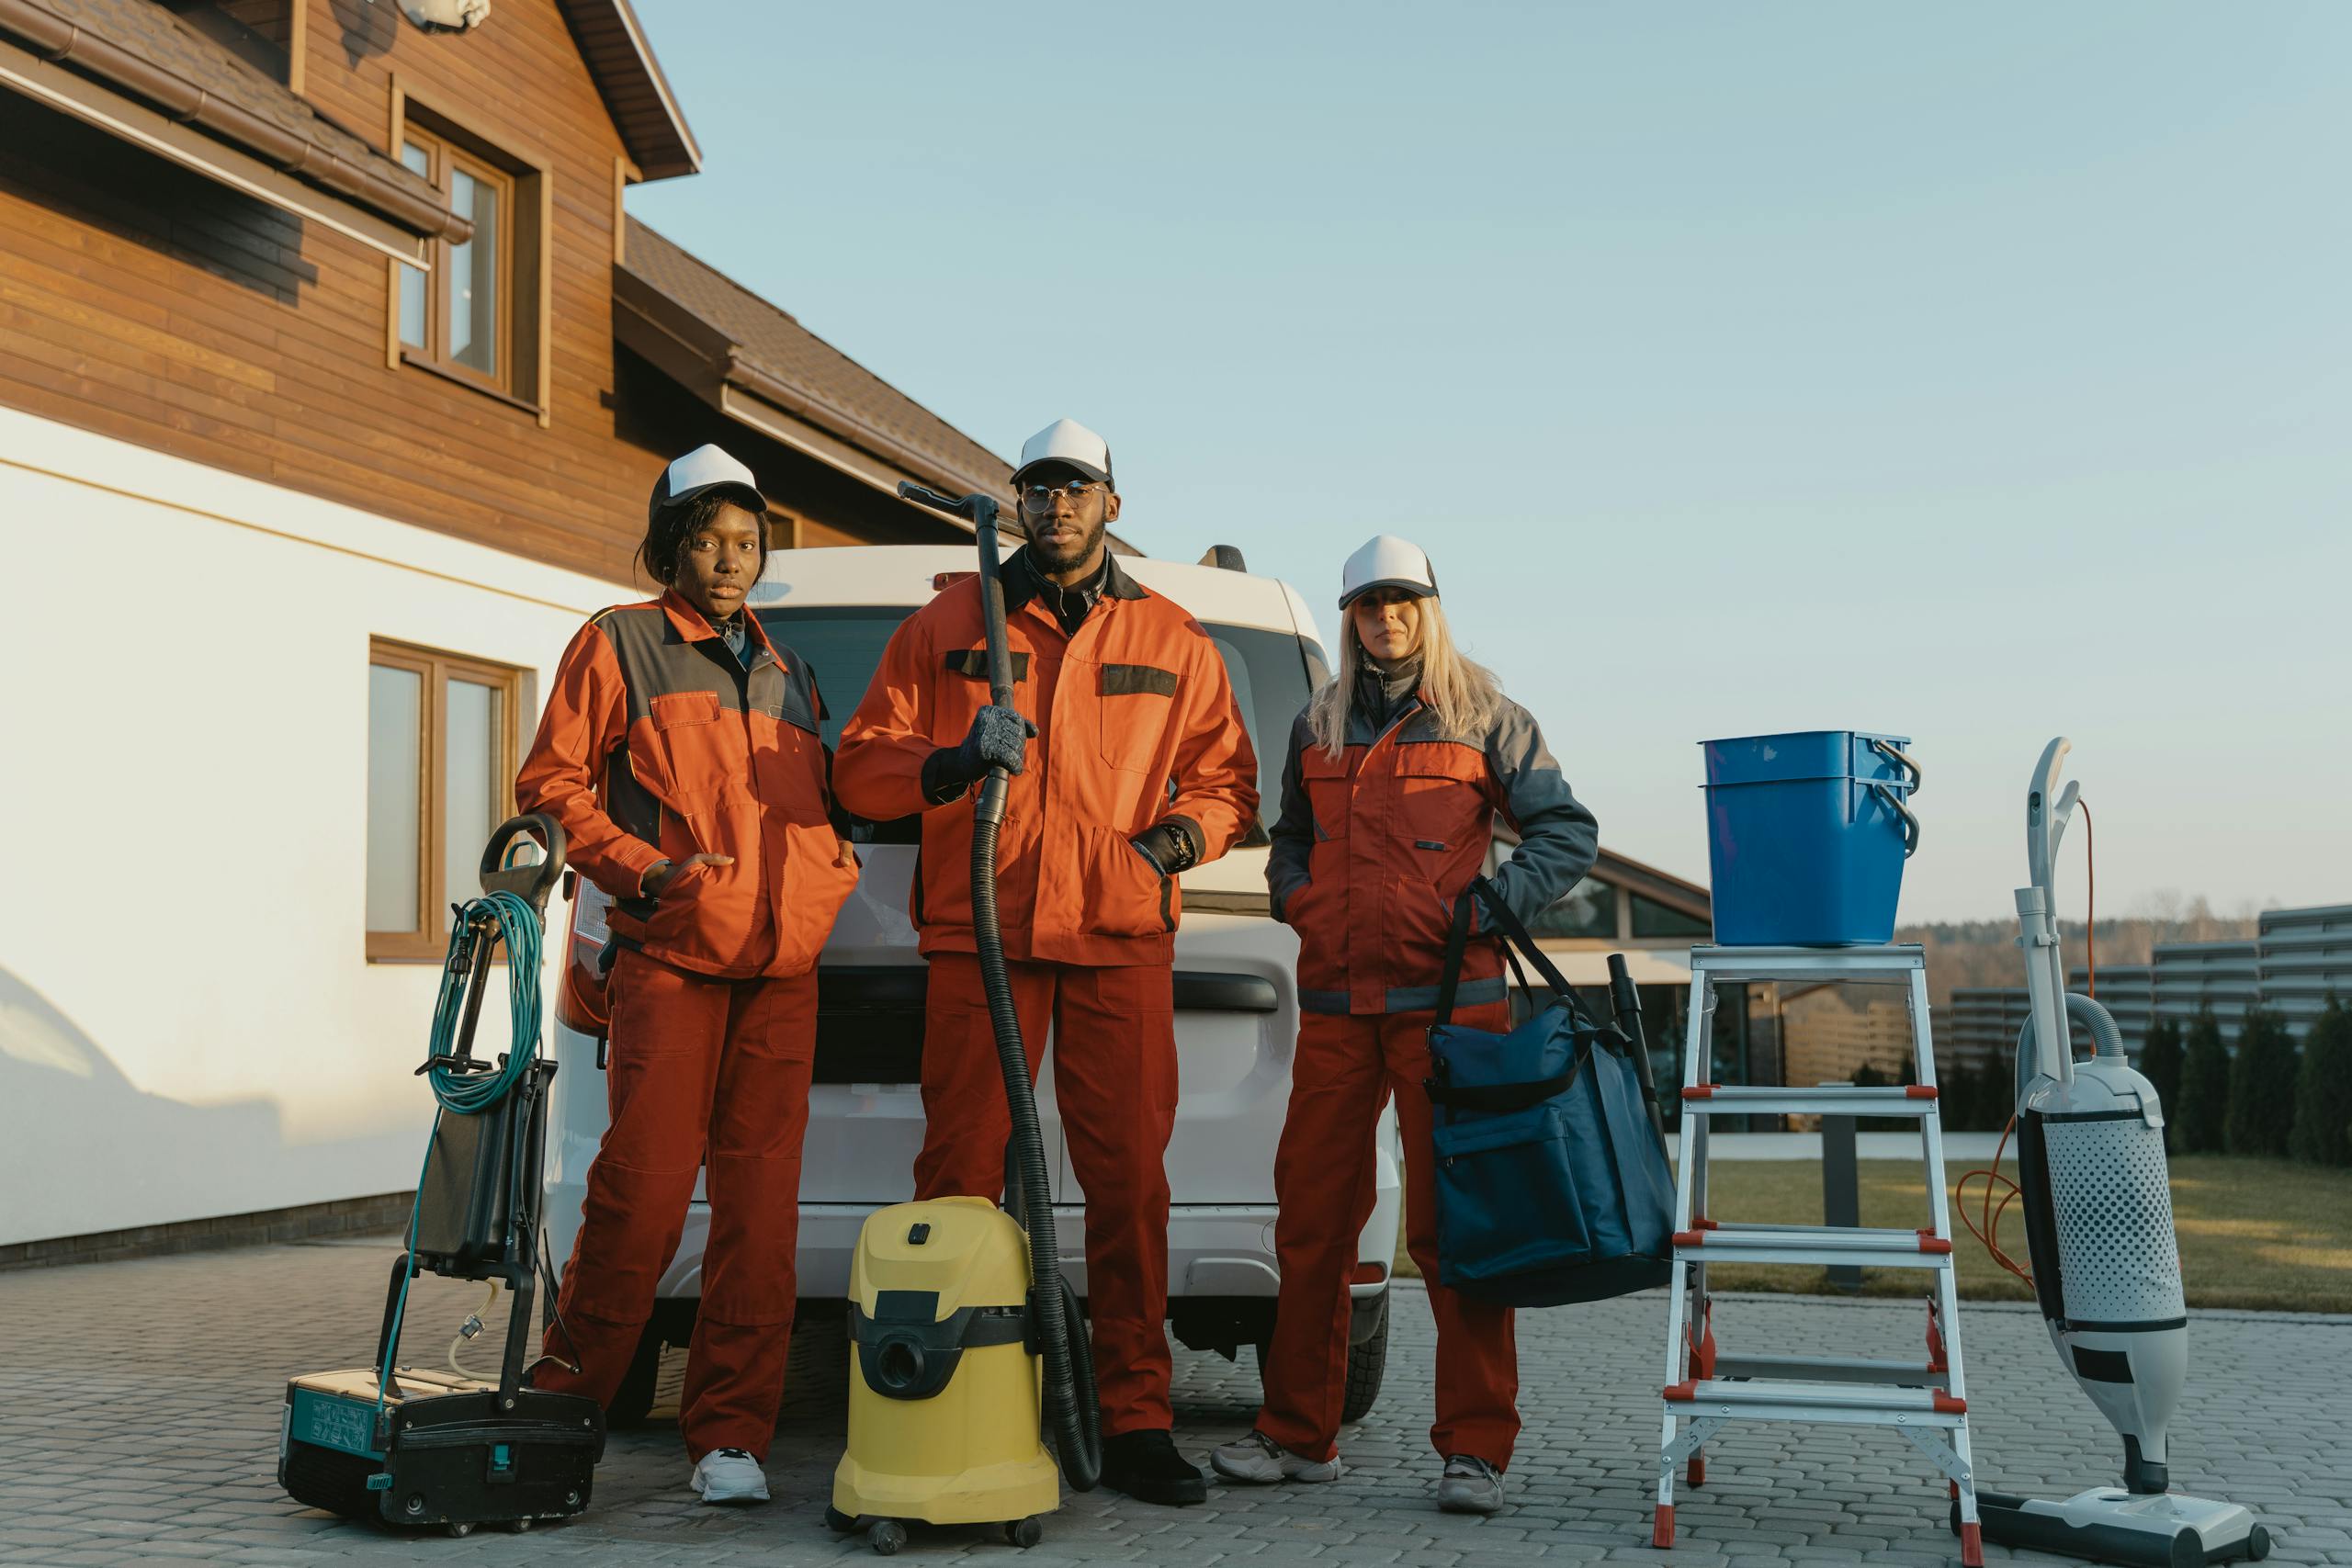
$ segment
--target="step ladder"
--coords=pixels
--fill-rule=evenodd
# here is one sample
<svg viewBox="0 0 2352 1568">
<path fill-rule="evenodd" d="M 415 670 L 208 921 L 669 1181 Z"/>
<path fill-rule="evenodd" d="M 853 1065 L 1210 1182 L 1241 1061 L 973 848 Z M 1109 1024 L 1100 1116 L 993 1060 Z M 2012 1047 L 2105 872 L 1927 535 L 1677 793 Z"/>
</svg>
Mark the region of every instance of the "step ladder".
<svg viewBox="0 0 2352 1568">
<path fill-rule="evenodd" d="M 1918 945 L 1843 948 L 1694 947 L 1679 1165 L 1671 1289 L 1653 1546 L 1673 1545 L 1675 1470 L 1685 1465 L 1688 1486 L 1704 1484 L 1703 1443 L 1729 1421 L 1828 1422 L 1895 1427 L 1950 1479 L 1966 1568 L 1983 1566 L 1957 1311 L 1956 1281 L 1923 953 Z M 1918 1121 L 1932 1224 L 1921 1230 L 1726 1224 L 1709 1217 L 1708 1134 L 1712 1118 L 1751 1114 L 1860 1115 L 1914 1118 Z M 1906 985 L 1916 1081 L 1908 1086 L 1795 1088 L 1722 1085 L 1710 1081 L 1717 984 L 1767 980 L 1808 983 L 1875 980 Z M 1929 1279 L 1925 1359 L 1893 1360 L 1838 1355 L 1721 1353 L 1715 1346 L 1708 1265 L 1736 1262 L 1917 1269 Z"/>
</svg>

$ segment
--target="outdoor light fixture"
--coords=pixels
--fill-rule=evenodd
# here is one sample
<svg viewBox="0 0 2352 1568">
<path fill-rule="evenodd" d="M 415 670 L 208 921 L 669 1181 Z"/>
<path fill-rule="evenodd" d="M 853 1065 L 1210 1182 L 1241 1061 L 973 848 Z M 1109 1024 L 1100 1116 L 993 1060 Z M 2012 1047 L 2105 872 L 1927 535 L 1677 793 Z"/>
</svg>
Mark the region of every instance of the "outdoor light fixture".
<svg viewBox="0 0 2352 1568">
<path fill-rule="evenodd" d="M 469 30 L 486 19 L 491 10 L 491 0 L 398 0 L 399 8 L 410 22 L 425 31 L 460 33 Z"/>
</svg>

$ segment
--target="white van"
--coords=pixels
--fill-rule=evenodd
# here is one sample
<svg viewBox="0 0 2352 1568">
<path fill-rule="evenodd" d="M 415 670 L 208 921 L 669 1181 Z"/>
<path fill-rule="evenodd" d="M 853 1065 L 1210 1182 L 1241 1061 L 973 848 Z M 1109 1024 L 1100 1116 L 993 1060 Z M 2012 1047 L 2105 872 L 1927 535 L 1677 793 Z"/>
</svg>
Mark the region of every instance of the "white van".
<svg viewBox="0 0 2352 1568">
<path fill-rule="evenodd" d="M 1221 859 L 1182 873 L 1183 919 L 1175 940 L 1174 985 L 1182 1091 L 1166 1167 L 1171 1190 L 1169 1323 L 1178 1342 L 1227 1355 L 1271 1338 L 1275 1293 L 1273 1158 L 1285 1114 L 1297 1026 L 1295 934 L 1270 918 L 1264 826 L 1274 818 L 1289 727 L 1328 667 L 1309 611 L 1289 585 L 1244 572 L 1238 551 L 1220 546 L 1202 566 L 1122 556 L 1121 568 L 1195 615 L 1223 657 L 1260 760 L 1262 825 Z M 906 908 L 919 836 L 916 818 L 855 827 L 864 870 L 820 959 L 818 1040 L 801 1194 L 797 1284 L 804 1299 L 842 1299 L 860 1224 L 874 1208 L 909 1199 L 923 1124 L 919 1086 L 926 973 Z M 773 638 L 794 648 L 813 668 L 831 715 L 822 728 L 829 746 L 860 700 L 893 630 L 947 581 L 976 569 L 968 548 L 910 546 L 775 551 L 749 603 Z M 585 1177 L 608 1119 L 598 1039 L 559 1026 L 545 1209 L 555 1259 L 568 1259 L 582 1213 Z M 1377 1202 L 1360 1241 L 1345 1419 L 1360 1419 L 1378 1393 L 1387 1352 L 1387 1292 L 1401 1205 L 1393 1111 L 1385 1111 L 1377 1135 Z M 612 1413 L 617 1421 L 640 1417 L 650 1399 L 662 1345 L 686 1343 L 697 1298 L 709 1215 L 698 1186 L 678 1253 L 663 1278 L 647 1338 Z M 1059 1130 L 1049 1055 L 1036 1089 L 1048 1153 L 1058 1156 L 1055 1194 L 1063 1267 L 1081 1295 L 1086 1292 L 1081 1201 Z M 574 950 L 602 947 L 601 894 L 582 881 L 575 905 Z"/>
</svg>

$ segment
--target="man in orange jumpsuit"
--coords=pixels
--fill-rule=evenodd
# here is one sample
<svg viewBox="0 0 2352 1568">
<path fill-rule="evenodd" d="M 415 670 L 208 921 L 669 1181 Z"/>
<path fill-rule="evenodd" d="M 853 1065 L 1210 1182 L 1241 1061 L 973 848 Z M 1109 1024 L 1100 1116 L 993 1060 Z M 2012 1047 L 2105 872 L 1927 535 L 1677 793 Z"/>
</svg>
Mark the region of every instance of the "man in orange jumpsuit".
<svg viewBox="0 0 2352 1568">
<path fill-rule="evenodd" d="M 1143 1500 L 1176 1505 L 1202 1501 L 1206 1481 L 1172 1446 L 1165 1319 L 1170 1192 L 1163 1164 L 1178 1096 L 1170 964 L 1182 899 L 1175 874 L 1222 854 L 1256 819 L 1256 760 L 1219 654 L 1184 609 L 1133 582 L 1105 547 L 1106 528 L 1120 513 L 1107 446 L 1085 427 L 1062 420 L 1030 440 L 1013 477 L 1029 540 L 1002 569 L 1016 713 L 990 706 L 978 581 L 956 581 L 900 626 L 839 743 L 833 785 L 847 809 L 875 820 L 923 813 L 920 878 L 910 903 L 930 967 L 922 1089 L 929 1125 L 915 1171 L 918 1198 L 1001 1193 L 1009 1123 L 977 957 L 968 874 L 973 814 L 964 796 L 992 764 L 1013 772 L 998 864 L 1000 923 L 1033 1077 L 1051 1023 L 1056 1043 L 1056 1092 L 1074 1170 L 1086 1197 L 1087 1277 L 1104 1438 L 1103 1483 Z"/>
</svg>

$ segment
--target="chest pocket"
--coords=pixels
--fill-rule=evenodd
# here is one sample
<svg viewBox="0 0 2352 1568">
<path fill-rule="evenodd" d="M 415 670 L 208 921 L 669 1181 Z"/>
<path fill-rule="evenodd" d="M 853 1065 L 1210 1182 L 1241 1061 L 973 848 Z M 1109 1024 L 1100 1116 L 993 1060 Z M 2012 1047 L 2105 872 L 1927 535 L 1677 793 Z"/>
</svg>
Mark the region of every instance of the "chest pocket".
<svg viewBox="0 0 2352 1568">
<path fill-rule="evenodd" d="M 1430 844 L 1459 845 L 1476 834 L 1491 811 L 1483 788 L 1486 772 L 1484 754 L 1468 747 L 1448 742 L 1403 744 L 1396 746 L 1393 769 L 1396 798 L 1390 829 L 1395 836 Z"/>
<path fill-rule="evenodd" d="M 728 737 L 719 724 L 723 713 L 718 694 L 707 691 L 692 691 L 654 695 L 648 705 L 650 720 L 661 741 L 662 761 L 670 788 L 682 802 L 707 797 L 718 788 L 728 761 L 719 755 Z"/>
<path fill-rule="evenodd" d="M 934 744 L 952 747 L 965 740 L 977 712 L 990 700 L 986 649 L 950 649 L 944 653 L 943 675 L 938 683 L 933 705 L 931 734 Z M 1015 708 L 1025 712 L 1030 704 L 1020 689 L 1031 677 L 1031 655 L 1017 649 L 1009 652 L 1015 691 Z"/>
<path fill-rule="evenodd" d="M 1161 753 L 1177 690 L 1176 673 L 1148 665 L 1105 664 L 1100 667 L 1097 702 L 1102 754 L 1107 765 L 1122 771 L 1143 772 L 1151 768 Z"/>
<path fill-rule="evenodd" d="M 1352 784 L 1349 773 L 1351 764 L 1362 754 L 1362 747 L 1346 748 L 1340 758 L 1334 760 L 1325 748 L 1310 739 L 1300 756 L 1300 774 L 1311 808 L 1317 840 L 1342 839 L 1348 835 Z"/>
</svg>

